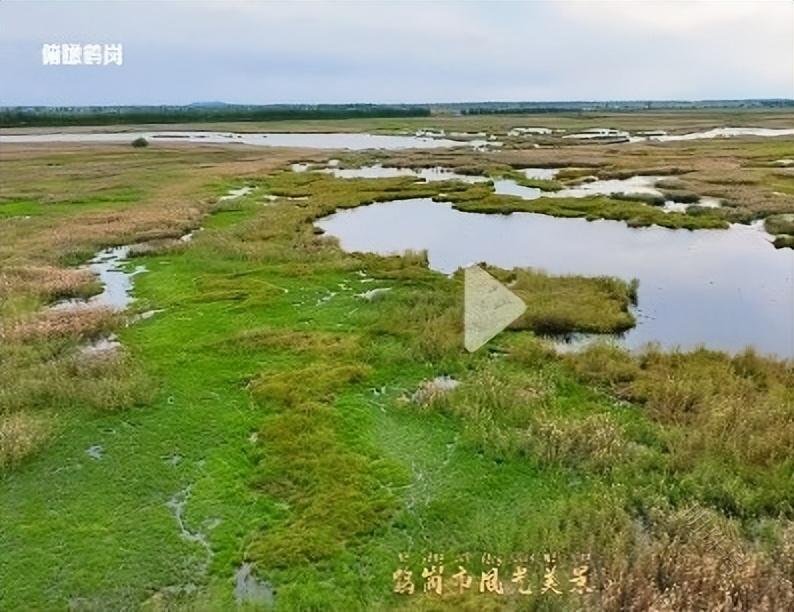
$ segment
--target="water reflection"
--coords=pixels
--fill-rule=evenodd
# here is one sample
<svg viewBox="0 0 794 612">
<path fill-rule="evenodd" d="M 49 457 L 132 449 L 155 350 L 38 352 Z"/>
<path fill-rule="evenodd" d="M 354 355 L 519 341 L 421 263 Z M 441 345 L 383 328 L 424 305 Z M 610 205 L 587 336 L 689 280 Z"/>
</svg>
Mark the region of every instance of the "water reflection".
<svg viewBox="0 0 794 612">
<path fill-rule="evenodd" d="M 51 308 L 55 310 L 66 310 L 82 308 L 107 307 L 119 310 L 125 309 L 133 300 L 132 293 L 134 276 L 146 270 L 142 265 L 131 271 L 125 269 L 123 265 L 127 262 L 130 250 L 130 246 L 120 246 L 102 250 L 89 262 L 88 269 L 97 276 L 102 288 L 102 292 L 87 299 L 68 299 L 57 302 Z"/>
<path fill-rule="evenodd" d="M 565 187 L 557 191 L 546 191 L 539 188 L 521 185 L 510 179 L 499 179 L 494 181 L 495 194 L 515 196 L 530 200 L 542 197 L 555 198 L 581 198 L 597 196 L 614 196 L 618 195 L 639 196 L 649 196 L 660 199 L 659 205 L 666 212 L 686 212 L 693 203 L 677 202 L 673 197 L 662 200 L 666 195 L 655 186 L 664 176 L 638 175 L 623 179 L 598 179 L 582 182 L 572 187 Z M 558 170 L 554 169 L 529 168 L 522 171 L 529 179 L 553 179 Z M 711 208 L 721 207 L 721 201 L 716 197 L 702 196 L 694 205 Z"/>
<path fill-rule="evenodd" d="M 794 358 L 794 251 L 772 249 L 768 236 L 756 226 L 735 225 L 728 230 L 679 231 L 656 227 L 631 229 L 621 222 L 557 218 L 536 214 L 488 215 L 456 211 L 449 205 L 423 198 L 382 203 L 341 211 L 317 222 L 330 235 L 337 236 L 345 250 L 387 253 L 427 249 L 431 267 L 447 274 L 462 266 L 483 261 L 502 267 L 530 266 L 556 274 L 613 275 L 627 280 L 640 278 L 637 326 L 620 340 L 632 349 L 654 340 L 666 347 L 692 348 L 700 344 L 735 352 L 750 344 L 765 353 Z"/>
<path fill-rule="evenodd" d="M 450 169 L 442 167 L 419 168 L 397 167 L 385 167 L 379 164 L 354 168 L 340 168 L 336 167 L 326 168 L 319 171 L 331 174 L 338 178 L 368 178 L 372 179 L 379 178 L 388 178 L 406 176 L 411 176 L 426 182 L 455 180 L 470 183 L 487 182 L 488 178 L 476 175 L 466 175 L 457 173 Z"/>
</svg>

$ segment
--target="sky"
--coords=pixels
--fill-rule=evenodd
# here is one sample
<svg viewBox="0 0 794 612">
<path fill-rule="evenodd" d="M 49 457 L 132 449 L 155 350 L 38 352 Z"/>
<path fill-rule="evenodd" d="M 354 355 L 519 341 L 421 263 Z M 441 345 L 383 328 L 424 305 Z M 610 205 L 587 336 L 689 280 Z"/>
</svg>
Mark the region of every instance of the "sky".
<svg viewBox="0 0 794 612">
<path fill-rule="evenodd" d="M 185 104 L 204 100 L 251 104 L 296 103 L 614 100 L 794 98 L 794 1 L 788 0 L 529 0 L 522 2 L 478 1 L 292 1 L 127 1 L 109 2 L 0 0 L 0 105 Z M 43 65 L 43 44 L 122 44 L 123 65 Z"/>
</svg>

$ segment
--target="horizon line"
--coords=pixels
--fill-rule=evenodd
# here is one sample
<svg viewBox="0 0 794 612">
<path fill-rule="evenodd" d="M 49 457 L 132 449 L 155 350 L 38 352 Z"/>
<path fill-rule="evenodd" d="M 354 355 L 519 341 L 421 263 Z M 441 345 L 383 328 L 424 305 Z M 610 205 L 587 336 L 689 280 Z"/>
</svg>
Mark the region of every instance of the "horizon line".
<svg viewBox="0 0 794 612">
<path fill-rule="evenodd" d="M 103 108 L 126 107 L 185 107 L 201 105 L 212 106 L 237 106 L 258 107 L 281 106 L 394 106 L 420 107 L 462 105 L 495 105 L 499 104 L 516 105 L 521 104 L 536 105 L 579 104 L 675 103 L 693 104 L 698 103 L 754 102 L 784 102 L 794 105 L 794 98 L 782 97 L 749 97 L 745 98 L 637 98 L 611 99 L 505 100 L 490 100 L 474 101 L 470 100 L 435 102 L 371 102 L 366 101 L 346 102 L 228 102 L 220 100 L 200 100 L 183 103 L 131 103 L 93 104 L 0 104 L 1 109 L 18 108 Z"/>
</svg>

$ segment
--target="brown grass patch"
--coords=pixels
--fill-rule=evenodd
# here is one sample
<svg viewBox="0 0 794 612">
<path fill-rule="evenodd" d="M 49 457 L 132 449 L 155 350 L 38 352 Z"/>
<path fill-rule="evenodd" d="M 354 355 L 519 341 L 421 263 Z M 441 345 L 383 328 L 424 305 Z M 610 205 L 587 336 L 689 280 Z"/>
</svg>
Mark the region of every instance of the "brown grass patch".
<svg viewBox="0 0 794 612">
<path fill-rule="evenodd" d="M 17 464 L 36 451 L 50 436 L 52 428 L 50 418 L 43 414 L 34 415 L 26 412 L 17 412 L 9 414 L 0 414 L 0 472 Z"/>
<path fill-rule="evenodd" d="M 121 315 L 117 312 L 107 308 L 88 308 L 77 307 L 73 308 L 42 311 L 0 328 L 0 339 L 9 342 L 15 341 L 20 342 L 61 338 L 82 339 L 90 339 L 108 333 L 118 325 Z"/>
<path fill-rule="evenodd" d="M 744 610 L 773 611 L 794 609 L 794 587 L 792 583 L 792 554 L 794 550 L 794 529 L 789 525 L 772 551 L 762 551 L 742 541 L 734 524 L 713 512 L 696 507 L 672 511 L 652 511 L 647 525 L 642 530 L 644 537 L 637 537 L 623 555 L 614 554 L 605 564 L 603 572 L 608 581 L 599 595 L 597 609 L 606 611 L 647 610 L 666 612 L 705 610 L 736 611 Z"/>
<path fill-rule="evenodd" d="M 699 350 L 688 353 L 666 353 L 651 349 L 636 360 L 619 350 L 607 347 L 592 347 L 566 358 L 578 374 L 591 382 L 605 385 L 620 398 L 642 404 L 653 419 L 662 424 L 675 427 L 680 433 L 675 443 L 683 458 L 720 452 L 750 465 L 773 465 L 789 458 L 794 447 L 794 368 L 791 364 L 761 357 L 750 351 L 730 358 L 718 352 Z"/>
<path fill-rule="evenodd" d="M 41 266 L 30 265 L 26 266 L 12 266 L 0 271 L 0 297 L 8 297 L 15 293 L 24 293 L 36 296 L 45 301 L 50 301 L 55 299 L 85 295 L 94 281 L 94 276 L 89 270 L 60 268 L 52 266 Z"/>
</svg>

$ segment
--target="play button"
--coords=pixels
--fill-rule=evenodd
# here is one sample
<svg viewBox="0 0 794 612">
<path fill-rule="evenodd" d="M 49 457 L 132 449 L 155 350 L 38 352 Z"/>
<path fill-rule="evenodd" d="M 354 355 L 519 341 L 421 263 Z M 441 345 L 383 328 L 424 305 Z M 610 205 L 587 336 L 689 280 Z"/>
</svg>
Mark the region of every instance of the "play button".
<svg viewBox="0 0 794 612">
<path fill-rule="evenodd" d="M 477 265 L 473 265 L 464 269 L 464 347 L 470 352 L 476 351 L 523 314 L 526 309 L 526 303 Z"/>
</svg>

